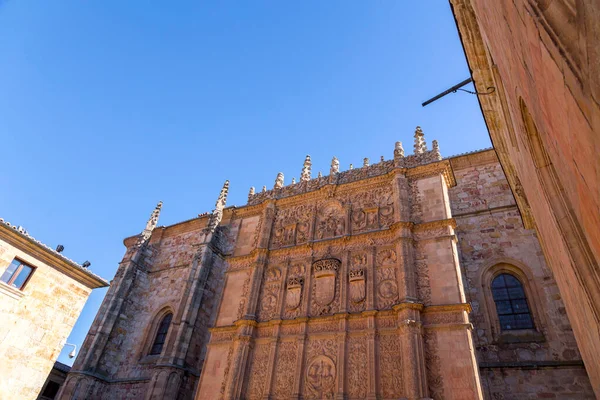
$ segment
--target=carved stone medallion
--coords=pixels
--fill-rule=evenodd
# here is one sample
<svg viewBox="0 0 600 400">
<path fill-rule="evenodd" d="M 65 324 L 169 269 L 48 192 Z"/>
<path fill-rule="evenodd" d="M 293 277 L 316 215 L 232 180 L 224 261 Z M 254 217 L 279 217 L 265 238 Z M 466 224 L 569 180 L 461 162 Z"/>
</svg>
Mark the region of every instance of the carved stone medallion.
<svg viewBox="0 0 600 400">
<path fill-rule="evenodd" d="M 308 367 L 306 376 L 308 389 L 311 393 L 311 398 L 325 399 L 330 398 L 333 394 L 336 375 L 336 368 L 332 359 L 324 355 L 319 355 L 312 360 Z"/>
<path fill-rule="evenodd" d="M 330 258 L 317 261 L 313 264 L 316 290 L 315 295 L 315 299 L 317 304 L 322 307 L 326 307 L 333 301 L 335 296 L 336 280 L 337 271 L 341 264 L 341 260 Z"/>
</svg>

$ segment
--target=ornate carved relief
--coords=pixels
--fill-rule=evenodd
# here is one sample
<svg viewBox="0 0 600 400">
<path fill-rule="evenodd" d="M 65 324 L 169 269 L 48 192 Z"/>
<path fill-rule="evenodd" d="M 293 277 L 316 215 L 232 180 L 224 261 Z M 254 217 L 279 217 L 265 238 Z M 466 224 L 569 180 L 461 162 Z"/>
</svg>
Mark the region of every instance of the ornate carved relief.
<svg viewBox="0 0 600 400">
<path fill-rule="evenodd" d="M 396 272 L 397 257 L 395 249 L 389 248 L 385 248 L 378 251 L 376 255 L 376 269 L 375 273 L 376 277 L 376 289 L 377 307 L 380 309 L 384 309 L 389 308 L 397 302 L 398 296 L 398 290 Z"/>
<path fill-rule="evenodd" d="M 379 342 L 379 347 L 380 381 L 382 398 L 403 398 L 402 387 L 403 389 L 402 374 L 401 344 L 399 338 L 394 334 L 392 335 L 380 335 Z"/>
<path fill-rule="evenodd" d="M 335 202 L 329 202 L 320 209 L 319 212 L 316 226 L 315 239 L 320 240 L 344 235 L 346 232 L 344 211 L 339 203 Z"/>
<path fill-rule="evenodd" d="M 234 349 L 233 342 L 229 347 L 226 364 L 220 390 L 220 397 L 219 395 L 220 400 L 224 399 L 226 385 L 231 368 L 231 364 L 233 356 L 233 351 Z"/>
<path fill-rule="evenodd" d="M 332 399 L 334 395 L 336 375 L 336 365 L 338 346 L 338 342 L 332 338 L 330 339 L 316 340 L 312 339 L 307 342 L 307 352 L 304 382 L 304 398 L 309 399 Z"/>
<path fill-rule="evenodd" d="M 429 393 L 434 400 L 444 399 L 444 387 L 443 378 L 441 372 L 440 358 L 438 355 L 438 347 L 436 333 L 432 331 L 426 331 L 424 339 L 425 349 L 425 360 Z"/>
<path fill-rule="evenodd" d="M 242 295 L 240 299 L 240 302 L 238 306 L 237 319 L 241 319 L 244 315 L 246 310 L 246 305 L 248 297 L 250 285 L 250 274 L 248 274 L 244 282 L 242 289 Z"/>
<path fill-rule="evenodd" d="M 384 266 L 395 265 L 397 258 L 396 251 L 393 249 L 383 249 L 377 252 L 376 260 L 376 264 L 379 266 Z"/>
<path fill-rule="evenodd" d="M 417 291 L 419 299 L 426 305 L 431 305 L 431 290 L 429 274 L 429 269 L 424 255 L 421 246 L 417 245 L 415 249 L 415 265 L 417 277 Z"/>
<path fill-rule="evenodd" d="M 301 205 L 295 207 L 284 209 L 279 209 L 275 217 L 273 232 L 273 236 L 271 242 L 271 248 L 277 248 L 304 243 L 308 241 L 309 237 L 310 223 L 311 216 L 313 212 L 313 207 L 309 205 Z"/>
<path fill-rule="evenodd" d="M 394 210 L 392 193 L 389 187 L 382 187 L 376 189 L 359 193 L 350 197 L 353 209 L 351 220 L 352 226 L 352 231 L 355 233 L 379 229 L 383 227 L 391 225 L 394 221 Z"/>
<path fill-rule="evenodd" d="M 348 397 L 364 399 L 367 397 L 368 387 L 368 373 L 367 375 L 368 358 L 366 342 L 366 336 L 362 335 L 360 336 L 349 336 L 347 343 L 347 359 L 346 380 L 348 391 Z"/>
<path fill-rule="evenodd" d="M 291 397 L 294 384 L 297 355 L 297 348 L 298 346 L 296 341 L 287 341 L 279 344 L 276 362 L 275 376 L 273 392 L 276 398 L 287 398 Z"/>
<path fill-rule="evenodd" d="M 317 261 L 313 263 L 313 279 L 314 283 L 312 299 L 312 307 L 313 314 L 322 315 L 335 311 L 337 304 L 332 304 L 336 298 L 336 293 L 339 292 L 337 275 L 341 264 L 340 260 L 332 258 L 328 258 Z"/>
<path fill-rule="evenodd" d="M 250 400 L 258 400 L 263 398 L 263 396 L 267 394 L 265 389 L 269 360 L 270 345 L 266 343 L 264 344 L 256 344 L 253 351 L 253 355 L 251 358 L 252 362 L 251 363 L 250 370 L 247 393 L 247 398 Z"/>
<path fill-rule="evenodd" d="M 260 306 L 258 313 L 259 320 L 264 321 L 272 319 L 278 314 L 279 295 L 281 287 L 281 281 L 282 273 L 280 268 L 273 267 L 266 270 L 264 274 Z"/>
</svg>

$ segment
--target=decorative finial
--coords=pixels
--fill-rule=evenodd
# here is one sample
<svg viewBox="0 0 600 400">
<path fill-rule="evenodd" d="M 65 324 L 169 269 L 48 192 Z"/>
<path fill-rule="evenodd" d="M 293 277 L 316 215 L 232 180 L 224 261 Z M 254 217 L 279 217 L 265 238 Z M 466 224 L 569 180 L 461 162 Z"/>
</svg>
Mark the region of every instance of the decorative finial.
<svg viewBox="0 0 600 400">
<path fill-rule="evenodd" d="M 252 186 L 249 191 L 248 198 L 249 201 L 255 194 L 255 187 Z"/>
<path fill-rule="evenodd" d="M 384 156 L 381 156 L 380 158 L 380 162 L 384 162 L 385 161 Z"/>
<path fill-rule="evenodd" d="M 294 176 L 292 179 L 291 185 L 292 183 L 292 185 L 296 183 L 296 180 Z"/>
<path fill-rule="evenodd" d="M 349 167 L 350 170 L 353 170 L 354 168 L 352 162 Z"/>
<path fill-rule="evenodd" d="M 147 222 L 146 226 L 142 233 L 145 237 L 149 238 L 149 237 L 154 229 L 157 225 L 160 213 L 163 203 L 162 201 L 159 201 L 157 205 L 154 210 L 153 210 L 149 219 Z"/>
<path fill-rule="evenodd" d="M 369 167 L 369 158 L 364 158 L 363 161 L 363 167 Z"/>
<path fill-rule="evenodd" d="M 318 178 L 322 178 L 322 176 L 323 176 L 321 171 L 319 171 L 318 174 Z"/>
<path fill-rule="evenodd" d="M 300 177 L 300 182 L 309 181 L 311 178 L 311 166 L 312 164 L 310 155 L 306 155 L 302 170 Z"/>
<path fill-rule="evenodd" d="M 330 174 L 331 175 L 337 174 L 339 171 L 339 160 L 334 156 L 331 163 Z"/>
<path fill-rule="evenodd" d="M 208 225 L 208 229 L 210 232 L 214 232 L 221 221 L 223 215 L 223 211 L 225 207 L 228 193 L 229 185 L 229 180 L 226 180 L 222 188 L 218 198 L 215 205 L 215 209 L 212 212 Z"/>
<path fill-rule="evenodd" d="M 433 140 L 432 143 L 432 151 L 435 155 L 438 160 L 441 160 L 442 158 L 440 151 L 438 142 L 437 140 Z"/>
<path fill-rule="evenodd" d="M 263 185 L 262 190 L 263 193 L 267 191 L 266 186 L 267 185 Z"/>
<path fill-rule="evenodd" d="M 274 189 L 279 189 L 283 187 L 284 185 L 284 176 L 282 172 L 279 172 L 276 178 L 274 186 Z"/>
<path fill-rule="evenodd" d="M 417 126 L 415 131 L 414 140 L 414 154 L 421 154 L 428 150 L 427 149 L 426 143 L 424 138 L 424 134 L 420 126 Z"/>
<path fill-rule="evenodd" d="M 398 141 L 397 143 L 396 141 L 394 153 L 395 157 L 403 157 L 405 156 L 403 147 L 402 142 Z"/>
</svg>

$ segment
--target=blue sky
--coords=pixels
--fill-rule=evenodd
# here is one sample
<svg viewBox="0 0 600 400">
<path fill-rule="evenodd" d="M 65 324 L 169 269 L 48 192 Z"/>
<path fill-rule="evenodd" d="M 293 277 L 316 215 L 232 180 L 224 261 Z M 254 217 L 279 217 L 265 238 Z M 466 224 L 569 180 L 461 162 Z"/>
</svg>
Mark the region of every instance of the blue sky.
<svg viewBox="0 0 600 400">
<path fill-rule="evenodd" d="M 228 205 L 245 205 L 249 186 L 272 188 L 277 172 L 284 172 L 287 184 L 299 176 L 306 153 L 312 156 L 314 173 L 328 173 L 331 157 L 338 156 L 343 171 L 352 163 L 359 167 L 366 156 L 374 163 L 383 155 L 390 160 L 396 140 L 402 141 L 408 153 L 412 151 L 412 135 L 417 124 L 423 127 L 428 142 L 437 138 L 444 157 L 491 146 L 475 95 L 454 93 L 424 108 L 420 103 L 470 76 L 448 1 L 268 1 L 226 2 L 188 1 L 166 2 L 119 1 L 0 1 L 0 136 L 4 163 L 0 177 L 0 217 L 26 228 L 33 236 L 51 246 L 65 245 L 65 255 L 79 262 L 90 260 L 92 270 L 110 281 L 124 253 L 122 239 L 140 232 L 158 200 L 165 201 L 159 224 L 168 225 L 211 210 L 225 178 L 231 181 Z M 95 290 L 68 341 L 80 345 L 107 290 Z M 71 364 L 66 347 L 58 360 Z"/>
</svg>

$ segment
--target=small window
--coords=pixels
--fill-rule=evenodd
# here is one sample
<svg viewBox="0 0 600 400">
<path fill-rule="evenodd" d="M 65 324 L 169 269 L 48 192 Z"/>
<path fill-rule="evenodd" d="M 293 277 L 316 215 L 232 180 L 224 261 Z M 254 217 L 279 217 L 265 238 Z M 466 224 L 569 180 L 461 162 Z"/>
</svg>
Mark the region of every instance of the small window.
<svg viewBox="0 0 600 400">
<path fill-rule="evenodd" d="M 534 329 L 533 321 L 523 286 L 517 278 L 509 274 L 501 274 L 494 279 L 492 283 L 492 293 L 502 330 L 511 330 Z"/>
<path fill-rule="evenodd" d="M 60 390 L 60 385 L 56 382 L 52 381 L 48 381 L 48 382 L 41 396 L 45 398 L 51 399 L 55 399 L 56 393 L 57 395 L 59 388 Z"/>
<path fill-rule="evenodd" d="M 163 317 L 160 323 L 152 346 L 149 355 L 157 355 L 161 354 L 166 338 L 172 318 L 173 314 L 169 313 Z"/>
<path fill-rule="evenodd" d="M 34 268 L 16 259 L 14 259 L 0 278 L 0 282 L 1 281 L 7 284 L 20 290 L 22 290 L 32 273 Z"/>
</svg>

